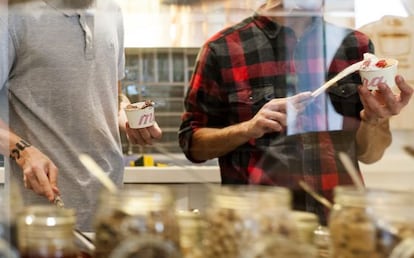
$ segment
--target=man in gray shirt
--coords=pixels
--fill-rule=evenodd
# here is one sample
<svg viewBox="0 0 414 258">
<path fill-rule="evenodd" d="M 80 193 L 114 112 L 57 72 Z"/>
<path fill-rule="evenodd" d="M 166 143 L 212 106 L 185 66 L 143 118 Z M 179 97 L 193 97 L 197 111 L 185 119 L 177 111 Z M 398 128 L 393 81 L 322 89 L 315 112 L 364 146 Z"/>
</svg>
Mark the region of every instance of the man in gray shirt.
<svg viewBox="0 0 414 258">
<path fill-rule="evenodd" d="M 161 131 L 157 124 L 148 128 L 133 130 L 128 127 L 118 104 L 119 82 L 124 75 L 123 22 L 120 8 L 111 0 L 37 0 L 9 6 L 8 12 L 0 17 L 0 115 L 0 151 L 11 158 L 6 162 L 6 180 L 15 180 L 21 184 L 25 204 L 47 203 L 60 194 L 66 207 L 76 208 L 79 230 L 90 231 L 92 226 L 91 222 L 97 206 L 97 197 L 102 186 L 81 164 L 78 159 L 79 153 L 85 153 L 92 157 L 118 186 L 122 185 L 124 167 L 120 142 L 119 128 L 124 128 L 131 142 L 142 144 L 152 144 L 153 140 L 161 138 Z"/>
</svg>

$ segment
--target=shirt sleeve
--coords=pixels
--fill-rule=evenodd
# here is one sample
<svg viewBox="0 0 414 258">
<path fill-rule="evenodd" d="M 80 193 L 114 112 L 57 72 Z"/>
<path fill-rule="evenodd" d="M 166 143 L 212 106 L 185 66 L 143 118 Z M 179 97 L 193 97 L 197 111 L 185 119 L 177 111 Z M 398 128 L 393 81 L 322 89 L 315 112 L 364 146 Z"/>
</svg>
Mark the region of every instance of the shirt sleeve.
<svg viewBox="0 0 414 258">
<path fill-rule="evenodd" d="M 0 74 L 0 92 L 7 83 L 15 55 L 15 49 L 9 30 L 7 20 L 3 15 L 0 18 Z"/>
<path fill-rule="evenodd" d="M 118 39 L 119 43 L 118 70 L 118 80 L 122 80 L 125 76 L 125 58 L 124 37 L 124 27 L 123 16 L 122 11 L 120 7 L 118 7 L 117 16 L 116 14 L 117 19 L 117 23 Z"/>
<path fill-rule="evenodd" d="M 6 92 L 7 83 L 9 79 L 9 76 L 15 55 L 15 48 L 10 34 L 7 21 L 7 12 L 5 13 L 0 10 L 1 13 L 0 18 L 0 120 L 4 122 L 8 122 L 8 100 Z"/>
<path fill-rule="evenodd" d="M 358 118 L 359 120 L 360 112 L 363 108 L 358 92 L 358 88 L 362 83 L 358 71 L 352 74 L 339 81 L 336 86 L 329 88 L 328 92 L 332 103 L 336 111 L 340 114 L 344 116 Z M 373 43 L 368 36 L 358 31 L 353 31 L 345 38 L 337 52 L 329 70 L 329 78 L 332 78 L 339 71 L 343 70 L 348 66 L 359 61 L 363 60 L 363 54 L 368 52 L 370 53 L 374 53 L 374 47 Z"/>
<path fill-rule="evenodd" d="M 223 114 L 221 106 L 223 105 L 220 90 L 220 71 L 217 64 L 217 57 L 207 43 L 200 51 L 197 60 L 194 72 L 191 79 L 189 88 L 184 101 L 185 111 L 182 116 L 182 121 L 179 132 L 179 140 L 180 146 L 186 156 L 190 161 L 200 163 L 205 161 L 194 160 L 190 154 L 192 135 L 197 129 L 206 127 L 215 128 L 223 126 Z M 221 121 L 221 125 L 218 124 L 217 121 Z"/>
</svg>

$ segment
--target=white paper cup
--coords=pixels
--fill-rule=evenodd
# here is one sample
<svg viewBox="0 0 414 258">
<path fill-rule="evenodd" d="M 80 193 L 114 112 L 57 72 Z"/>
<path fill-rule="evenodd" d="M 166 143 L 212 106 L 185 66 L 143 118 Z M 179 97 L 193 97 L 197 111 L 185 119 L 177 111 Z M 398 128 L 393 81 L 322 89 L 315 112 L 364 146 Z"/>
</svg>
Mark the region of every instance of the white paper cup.
<svg viewBox="0 0 414 258">
<path fill-rule="evenodd" d="M 128 121 L 130 127 L 135 129 L 149 127 L 153 125 L 155 120 L 154 112 L 154 108 L 153 106 L 149 106 L 143 109 L 142 108 L 145 104 L 145 102 L 137 102 L 137 103 L 130 104 L 137 107 L 138 108 L 124 108 Z"/>
<path fill-rule="evenodd" d="M 391 64 L 390 65 L 384 68 L 376 70 L 362 70 L 364 69 L 359 70 L 359 73 L 364 84 L 365 82 L 369 90 L 377 90 L 377 85 L 380 83 L 384 83 L 388 85 L 390 87 L 394 87 L 395 85 L 395 77 L 397 73 L 398 61 L 395 59 L 388 58 L 384 60 L 386 60 L 387 64 Z"/>
</svg>

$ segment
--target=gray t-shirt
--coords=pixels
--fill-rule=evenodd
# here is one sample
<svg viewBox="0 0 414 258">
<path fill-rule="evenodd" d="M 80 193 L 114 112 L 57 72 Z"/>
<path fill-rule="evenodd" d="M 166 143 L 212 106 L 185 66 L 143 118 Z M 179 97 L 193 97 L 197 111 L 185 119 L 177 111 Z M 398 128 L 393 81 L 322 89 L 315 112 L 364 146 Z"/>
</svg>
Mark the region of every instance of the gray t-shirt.
<svg viewBox="0 0 414 258">
<path fill-rule="evenodd" d="M 117 83 L 124 75 L 123 22 L 120 8 L 111 0 L 97 0 L 95 5 L 87 10 L 63 9 L 62 1 L 56 0 L 34 1 L 25 5 L 18 5 L 8 10 L 8 21 L 2 21 L 8 25 L 8 36 L 0 38 L 0 60 L 9 60 L 8 65 L 2 64 L 0 68 L 0 92 L 8 95 L 9 109 L 9 125 L 14 132 L 44 152 L 59 168 L 58 184 L 66 207 L 76 209 L 79 228 L 84 231 L 91 231 L 92 219 L 95 214 L 99 195 L 102 186 L 81 164 L 77 158 L 80 153 L 87 153 L 103 168 L 118 186 L 122 185 L 124 170 L 118 123 L 118 114 Z M 6 168 L 11 180 L 14 177 L 23 186 L 22 170 L 11 160 Z M 25 204 L 48 203 L 45 199 L 22 187 Z"/>
</svg>

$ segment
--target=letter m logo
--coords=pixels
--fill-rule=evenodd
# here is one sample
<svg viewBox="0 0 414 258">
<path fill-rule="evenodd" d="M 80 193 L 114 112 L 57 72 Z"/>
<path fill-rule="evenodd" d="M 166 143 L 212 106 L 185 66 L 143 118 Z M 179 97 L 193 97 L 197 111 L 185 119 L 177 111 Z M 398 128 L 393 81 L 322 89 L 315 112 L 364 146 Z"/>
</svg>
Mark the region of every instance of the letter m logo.
<svg viewBox="0 0 414 258">
<path fill-rule="evenodd" d="M 142 116 L 139 121 L 139 125 L 141 125 L 149 123 L 153 121 L 153 119 L 154 119 L 152 114 L 146 114 Z"/>
</svg>

